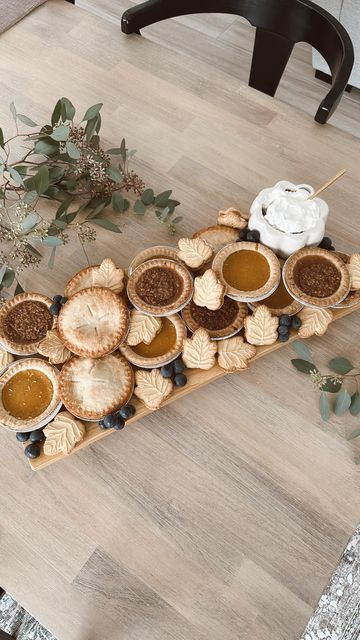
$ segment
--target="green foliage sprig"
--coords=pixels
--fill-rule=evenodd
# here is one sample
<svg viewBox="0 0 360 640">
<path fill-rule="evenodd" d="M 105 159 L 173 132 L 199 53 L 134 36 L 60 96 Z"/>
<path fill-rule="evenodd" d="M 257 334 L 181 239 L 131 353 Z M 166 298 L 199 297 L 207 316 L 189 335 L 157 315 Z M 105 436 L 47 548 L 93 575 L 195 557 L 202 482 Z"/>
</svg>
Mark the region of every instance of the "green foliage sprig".
<svg viewBox="0 0 360 640">
<path fill-rule="evenodd" d="M 179 202 L 171 198 L 172 190 L 166 190 L 156 195 L 153 189 L 147 187 L 141 177 L 130 168 L 130 162 L 136 152 L 127 148 L 125 138 L 118 147 L 105 150 L 100 146 L 101 113 L 102 103 L 95 104 L 87 109 L 79 124 L 75 123 L 76 109 L 67 97 L 63 97 L 56 102 L 49 123 L 39 126 L 29 117 L 17 112 L 15 105 L 11 103 L 10 108 L 15 124 L 16 134 L 6 139 L 0 127 L 0 290 L 11 287 L 17 282 L 15 293 L 22 290 L 18 277 L 19 273 L 28 267 L 38 265 L 42 259 L 42 248 L 49 247 L 51 251 L 48 261 L 49 268 L 53 268 L 56 249 L 70 241 L 70 231 L 75 233 L 88 260 L 84 244 L 96 241 L 96 226 L 114 233 L 121 233 L 119 226 L 113 219 L 130 209 L 129 192 L 133 195 L 133 212 L 141 217 L 148 209 L 152 209 L 160 223 L 167 225 L 170 233 L 175 233 L 177 224 L 182 220 L 181 216 L 172 217 Z M 24 143 L 25 151 L 20 159 L 12 160 L 13 141 Z M 36 131 L 28 133 L 19 132 L 20 123 Z M 110 220 L 105 212 L 111 209 L 113 214 Z M 46 212 L 41 206 L 47 202 Z M 52 216 L 49 220 L 49 209 Z"/>
<path fill-rule="evenodd" d="M 336 416 L 341 416 L 349 412 L 353 416 L 358 416 L 360 413 L 360 393 L 359 389 L 360 373 L 360 366 L 356 366 L 344 357 L 334 357 L 329 361 L 328 366 L 333 373 L 329 374 L 322 374 L 314 363 L 310 350 L 304 342 L 297 340 L 292 345 L 295 351 L 300 357 L 291 360 L 294 367 L 299 371 L 308 375 L 315 388 L 320 392 L 319 403 L 320 415 L 324 421 L 328 421 L 333 411 Z M 354 439 L 360 436 L 360 428 L 349 435 L 350 440 Z M 334 400 L 333 404 L 329 400 L 328 393 L 333 394 Z M 356 462 L 360 463 L 360 459 Z"/>
</svg>

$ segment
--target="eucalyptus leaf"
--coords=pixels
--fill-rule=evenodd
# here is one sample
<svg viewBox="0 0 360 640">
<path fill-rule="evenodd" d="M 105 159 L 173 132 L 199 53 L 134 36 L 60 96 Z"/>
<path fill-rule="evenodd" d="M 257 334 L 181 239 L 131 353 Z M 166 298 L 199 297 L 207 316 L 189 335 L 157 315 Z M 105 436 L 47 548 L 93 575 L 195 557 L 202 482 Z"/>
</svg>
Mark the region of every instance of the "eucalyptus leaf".
<svg viewBox="0 0 360 640">
<path fill-rule="evenodd" d="M 121 142 L 120 149 L 120 154 L 124 164 L 125 166 L 127 156 L 127 152 L 126 143 L 125 139 L 123 138 Z"/>
<path fill-rule="evenodd" d="M 82 120 L 83 121 L 87 121 L 91 120 L 97 116 L 101 109 L 103 105 L 103 103 L 98 103 L 88 108 Z"/>
<path fill-rule="evenodd" d="M 69 126 L 65 125 L 61 125 L 57 127 L 56 127 L 50 135 L 50 138 L 54 140 L 59 142 L 62 141 L 66 141 L 68 138 L 70 130 Z"/>
<path fill-rule="evenodd" d="M 8 267 L 2 281 L 3 286 L 7 288 L 11 287 L 14 281 L 15 277 L 15 273 L 13 269 L 9 268 Z"/>
<path fill-rule="evenodd" d="M 17 113 L 16 108 L 14 102 L 11 102 L 9 107 L 12 115 L 15 122 L 17 122 Z"/>
<path fill-rule="evenodd" d="M 41 195 L 48 189 L 50 181 L 49 176 L 49 169 L 47 165 L 41 165 L 34 177 L 34 183 L 35 189 L 38 195 Z"/>
<path fill-rule="evenodd" d="M 38 214 L 35 212 L 31 212 L 22 220 L 21 225 L 23 231 L 27 232 L 34 228 L 38 222 L 39 218 Z"/>
<path fill-rule="evenodd" d="M 336 399 L 334 410 L 335 414 L 339 416 L 343 415 L 350 407 L 351 403 L 351 398 L 349 392 L 345 389 L 343 387 L 339 393 Z"/>
<path fill-rule="evenodd" d="M 7 267 L 5 266 L 7 265 L 2 265 L 0 268 L 0 284 L 1 284 L 5 275 Z"/>
<path fill-rule="evenodd" d="M 63 216 L 63 217 L 66 221 L 68 225 L 69 224 L 75 219 L 78 214 L 78 211 L 73 211 L 75 212 L 65 213 Z"/>
<path fill-rule="evenodd" d="M 118 184 L 122 184 L 123 180 L 123 177 L 121 173 L 117 168 L 110 165 L 110 166 L 106 168 L 106 173 L 111 179 L 112 180 Z"/>
<path fill-rule="evenodd" d="M 61 98 L 62 112 L 62 118 L 64 121 L 67 120 L 73 120 L 73 119 L 75 115 L 76 111 L 74 106 L 68 98 L 64 97 Z"/>
<path fill-rule="evenodd" d="M 63 245 L 64 243 L 62 239 L 56 236 L 47 236 L 41 240 L 42 244 L 46 246 L 56 247 L 57 246 Z"/>
<path fill-rule="evenodd" d="M 10 167 L 9 170 L 10 175 L 13 180 L 18 184 L 24 186 L 24 182 L 23 179 L 19 173 L 14 167 Z"/>
<path fill-rule="evenodd" d="M 24 292 L 24 290 L 18 281 L 15 289 L 14 294 L 14 295 L 18 295 Z"/>
<path fill-rule="evenodd" d="M 111 203 L 112 209 L 118 213 L 123 213 L 125 210 L 125 200 L 120 191 L 114 191 L 112 194 Z"/>
<path fill-rule="evenodd" d="M 320 399 L 319 403 L 320 411 L 321 416 L 324 421 L 328 421 L 330 417 L 331 412 L 328 398 L 326 394 L 322 392 L 320 395 Z"/>
<path fill-rule="evenodd" d="M 166 207 L 168 203 L 168 200 L 172 192 L 172 190 L 168 190 L 158 194 L 155 198 L 155 203 L 154 201 L 155 206 L 162 207 Z"/>
<path fill-rule="evenodd" d="M 17 114 L 17 117 L 21 122 L 27 126 L 32 127 L 36 127 L 38 126 L 35 122 L 25 115 L 21 114 Z"/>
<path fill-rule="evenodd" d="M 54 225 L 59 229 L 62 230 L 66 228 L 68 224 L 68 223 L 66 220 L 62 219 L 56 219 L 58 220 L 53 220 L 52 223 Z"/>
<path fill-rule="evenodd" d="M 322 388 L 323 391 L 332 393 L 336 393 L 340 390 L 342 386 L 342 382 L 340 381 L 336 381 L 329 376 L 327 376 L 324 384 Z"/>
<path fill-rule="evenodd" d="M 330 360 L 328 367 L 329 366 L 335 373 L 343 375 L 349 373 L 354 367 L 348 359 L 341 357 L 337 357 Z"/>
<path fill-rule="evenodd" d="M 347 438 L 349 441 L 355 439 L 360 436 L 360 429 L 356 429 L 358 430 L 353 431 Z"/>
<path fill-rule="evenodd" d="M 312 356 L 309 348 L 306 344 L 306 343 L 300 340 L 295 340 L 292 344 L 292 346 L 295 351 L 300 357 L 301 358 L 310 362 L 312 361 Z"/>
<path fill-rule="evenodd" d="M 309 374 L 312 372 L 318 372 L 318 370 L 314 364 L 313 363 L 303 359 L 292 359 L 291 362 L 295 368 L 299 371 L 304 373 Z"/>
<path fill-rule="evenodd" d="M 351 397 L 351 405 L 349 410 L 351 414 L 351 415 L 356 416 L 360 413 L 360 394 L 359 392 L 355 392 Z"/>
<path fill-rule="evenodd" d="M 27 204 L 31 204 L 37 199 L 38 195 L 36 191 L 29 191 L 25 193 L 23 197 L 23 202 Z"/>
<path fill-rule="evenodd" d="M 17 165 L 14 167 L 19 174 L 24 178 L 26 176 L 28 168 L 26 165 Z"/>
<path fill-rule="evenodd" d="M 175 217 L 172 221 L 172 224 L 175 225 L 179 223 L 183 220 L 183 216 L 179 216 Z"/>
<path fill-rule="evenodd" d="M 62 103 L 61 99 L 59 99 L 56 104 L 52 113 L 51 119 L 51 123 L 54 128 L 58 123 L 61 117 L 62 107 Z"/>
<path fill-rule="evenodd" d="M 37 154 L 47 156 L 52 156 L 56 154 L 59 150 L 59 145 L 56 141 L 49 137 L 37 141 L 34 147 L 34 152 Z"/>
<path fill-rule="evenodd" d="M 66 144 L 66 148 L 68 155 L 72 158 L 76 160 L 80 158 L 81 156 L 81 154 L 79 150 L 73 142 L 69 141 L 67 141 Z"/>
<path fill-rule="evenodd" d="M 53 269 L 55 261 L 56 246 L 55 245 L 52 249 L 48 262 L 48 265 L 49 269 Z"/>
<path fill-rule="evenodd" d="M 49 178 L 51 182 L 55 182 L 59 180 L 64 176 L 65 170 L 64 168 L 59 166 L 54 166 L 56 167 L 50 167 L 49 170 Z"/>
<path fill-rule="evenodd" d="M 107 152 L 104 152 L 108 155 L 120 155 L 122 151 L 121 150 L 120 148 L 111 148 L 105 151 Z"/>
<path fill-rule="evenodd" d="M 97 134 L 98 134 L 101 128 L 101 114 L 99 113 L 98 112 L 96 125 L 95 130 Z M 93 138 L 95 137 L 94 135 Z M 98 139 L 98 136 L 97 137 Z"/>
<path fill-rule="evenodd" d="M 97 121 L 98 119 L 96 115 L 94 118 L 88 121 L 87 122 L 85 129 L 86 141 L 90 141 L 96 131 Z"/>
<path fill-rule="evenodd" d="M 134 207 L 134 212 L 139 215 L 141 215 L 145 214 L 146 210 L 146 206 L 144 204 L 141 200 L 142 199 L 139 199 L 135 202 Z"/>
<path fill-rule="evenodd" d="M 95 218 L 104 210 L 105 206 L 106 203 L 102 202 L 100 204 L 87 215 L 87 220 L 89 220 Z"/>
<path fill-rule="evenodd" d="M 71 204 L 74 198 L 73 196 L 70 196 L 64 200 L 59 207 L 56 212 L 55 216 L 55 220 L 57 220 L 59 218 L 67 211 Z"/>
<path fill-rule="evenodd" d="M 1 146 L 4 150 L 4 140 L 3 131 L 1 127 L 0 130 L 0 148 Z"/>
<path fill-rule="evenodd" d="M 121 231 L 118 226 L 113 223 L 110 221 L 104 218 L 95 218 L 91 220 L 93 222 L 99 226 L 107 230 L 117 233 L 121 233 Z"/>
<path fill-rule="evenodd" d="M 38 257 L 42 257 L 42 255 L 34 246 L 27 242 L 25 246 L 29 251 Z"/>
<path fill-rule="evenodd" d="M 142 201 L 144 205 L 148 206 L 154 203 L 154 193 L 153 189 L 149 188 L 145 190 L 144 190 L 142 194 L 141 195 L 141 201 Z"/>
</svg>

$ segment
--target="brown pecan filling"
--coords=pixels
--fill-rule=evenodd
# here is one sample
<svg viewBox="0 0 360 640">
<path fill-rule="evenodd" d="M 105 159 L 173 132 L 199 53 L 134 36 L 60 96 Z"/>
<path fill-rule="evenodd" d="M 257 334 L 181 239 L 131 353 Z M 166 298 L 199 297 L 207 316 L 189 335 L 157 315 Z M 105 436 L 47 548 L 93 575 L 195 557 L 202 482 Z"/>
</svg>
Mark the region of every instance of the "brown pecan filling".
<svg viewBox="0 0 360 640">
<path fill-rule="evenodd" d="M 53 317 L 44 303 L 37 301 L 23 301 L 12 308 L 6 316 L 4 322 L 4 331 L 7 337 L 15 343 L 24 344 L 42 340 L 46 335 L 47 331 L 51 329 L 53 322 Z"/>
<path fill-rule="evenodd" d="M 341 281 L 341 275 L 336 266 L 329 261 L 316 259 L 304 259 L 300 261 L 297 270 L 297 278 L 300 289 L 308 295 L 313 297 L 324 298 L 330 296 L 339 288 Z"/>
<path fill-rule="evenodd" d="M 236 317 L 238 310 L 237 302 L 229 298 L 225 298 L 223 305 L 220 309 L 213 311 L 206 308 L 197 306 L 192 300 L 190 306 L 191 315 L 197 324 L 206 329 L 211 330 L 220 330 L 225 328 L 232 324 Z"/>
<path fill-rule="evenodd" d="M 183 288 L 182 280 L 174 270 L 164 267 L 151 267 L 145 271 L 139 278 L 135 287 L 137 295 L 146 303 L 152 306 L 165 306 L 172 303 L 178 299 L 182 292 Z"/>
</svg>

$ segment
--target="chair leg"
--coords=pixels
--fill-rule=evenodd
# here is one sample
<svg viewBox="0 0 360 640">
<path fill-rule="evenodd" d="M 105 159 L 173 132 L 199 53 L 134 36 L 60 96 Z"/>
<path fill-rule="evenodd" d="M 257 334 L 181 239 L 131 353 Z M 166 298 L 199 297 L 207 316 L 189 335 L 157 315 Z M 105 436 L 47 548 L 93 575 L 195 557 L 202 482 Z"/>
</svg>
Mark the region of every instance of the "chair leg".
<svg viewBox="0 0 360 640">
<path fill-rule="evenodd" d="M 148 0 L 125 11 L 122 17 L 122 25 L 121 23 L 122 32 L 126 34 L 136 33 L 140 34 L 140 29 L 156 22 L 166 19 L 172 15 L 172 8 L 175 3 L 169 3 L 169 0 Z"/>
<path fill-rule="evenodd" d="M 256 33 L 249 82 L 249 86 L 259 90 L 271 96 L 274 96 L 289 58 L 294 46 L 293 42 L 274 33 L 257 27 Z"/>
</svg>

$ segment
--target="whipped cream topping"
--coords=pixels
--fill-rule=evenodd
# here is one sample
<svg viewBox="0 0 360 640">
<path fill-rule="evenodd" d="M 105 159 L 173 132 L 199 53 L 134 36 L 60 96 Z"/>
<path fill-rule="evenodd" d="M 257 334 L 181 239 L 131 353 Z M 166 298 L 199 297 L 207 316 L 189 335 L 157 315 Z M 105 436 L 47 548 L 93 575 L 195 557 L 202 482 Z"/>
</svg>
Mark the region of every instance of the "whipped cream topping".
<svg viewBox="0 0 360 640">
<path fill-rule="evenodd" d="M 297 188 L 295 184 L 287 187 L 287 190 L 278 186 L 271 190 L 264 199 L 263 208 L 266 212 L 264 217 L 271 226 L 285 233 L 299 233 L 310 229 L 316 226 L 321 217 L 321 213 L 319 204 L 316 200 L 309 200 L 309 190 L 302 188 Z"/>
</svg>

